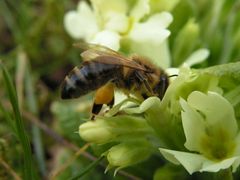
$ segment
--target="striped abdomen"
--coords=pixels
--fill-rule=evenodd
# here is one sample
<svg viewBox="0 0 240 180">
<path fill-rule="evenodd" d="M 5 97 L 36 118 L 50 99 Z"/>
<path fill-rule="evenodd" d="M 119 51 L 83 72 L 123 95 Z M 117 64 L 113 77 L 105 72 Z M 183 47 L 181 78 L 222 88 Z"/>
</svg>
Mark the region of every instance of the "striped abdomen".
<svg viewBox="0 0 240 180">
<path fill-rule="evenodd" d="M 87 62 L 83 62 L 85 63 L 80 67 L 76 67 L 66 76 L 64 81 L 62 85 L 61 96 L 64 99 L 78 98 L 79 97 L 99 88 L 108 82 L 117 78 L 121 73 L 122 68 L 120 66 L 111 64 L 105 64 L 97 62 L 91 61 Z"/>
</svg>

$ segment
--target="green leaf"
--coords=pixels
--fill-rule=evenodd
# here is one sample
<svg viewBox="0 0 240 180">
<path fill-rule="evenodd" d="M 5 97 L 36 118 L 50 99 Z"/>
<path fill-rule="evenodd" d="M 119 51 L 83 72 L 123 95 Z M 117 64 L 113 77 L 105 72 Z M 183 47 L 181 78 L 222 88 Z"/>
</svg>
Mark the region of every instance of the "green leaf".
<svg viewBox="0 0 240 180">
<path fill-rule="evenodd" d="M 201 74 L 207 74 L 214 75 L 218 77 L 222 77 L 227 76 L 227 77 L 237 79 L 239 82 L 240 80 L 240 62 L 235 62 L 237 63 L 231 63 L 219 65 L 214 66 L 201 70 L 200 71 Z"/>
<path fill-rule="evenodd" d="M 18 102 L 16 91 L 13 84 L 11 80 L 11 78 L 7 70 L 3 64 L 1 63 L 0 62 L 0 67 L 2 70 L 2 72 L 4 80 L 6 86 L 6 90 L 8 94 L 13 110 L 14 114 L 15 125 L 16 129 L 17 136 L 22 146 L 23 150 L 23 156 L 24 160 L 23 169 L 23 175 L 24 179 L 28 180 L 37 179 L 36 176 L 33 163 L 32 161 L 32 157 L 31 152 L 30 143 L 25 130 L 24 127 L 22 118 L 19 107 Z"/>
<path fill-rule="evenodd" d="M 1 102 L 0 105 L 0 110 L 3 114 L 5 118 L 5 119 L 10 127 L 12 128 L 10 129 L 14 132 L 15 136 L 17 132 L 16 131 L 16 127 L 10 113 L 6 110 L 2 104 Z"/>
</svg>

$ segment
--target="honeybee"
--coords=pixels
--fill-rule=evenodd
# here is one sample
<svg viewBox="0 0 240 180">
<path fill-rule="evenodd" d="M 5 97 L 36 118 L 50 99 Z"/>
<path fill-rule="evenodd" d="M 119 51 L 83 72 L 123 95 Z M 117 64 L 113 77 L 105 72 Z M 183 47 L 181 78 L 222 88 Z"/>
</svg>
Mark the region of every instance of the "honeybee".
<svg viewBox="0 0 240 180">
<path fill-rule="evenodd" d="M 114 89 L 117 88 L 122 90 L 125 94 L 129 95 L 130 93 L 141 98 L 145 99 L 151 96 L 157 96 L 162 99 L 169 84 L 169 77 L 162 69 L 155 66 L 145 59 L 138 56 L 126 57 L 111 49 L 100 45 L 90 44 L 83 44 L 81 43 L 73 45 L 84 50 L 81 54 L 83 61 L 82 66 L 76 66 L 65 78 L 62 84 L 61 93 L 61 99 L 68 99 L 77 98 L 96 90 L 95 99 L 92 108 L 92 119 L 99 113 L 104 103 L 111 108 L 114 103 Z"/>
</svg>

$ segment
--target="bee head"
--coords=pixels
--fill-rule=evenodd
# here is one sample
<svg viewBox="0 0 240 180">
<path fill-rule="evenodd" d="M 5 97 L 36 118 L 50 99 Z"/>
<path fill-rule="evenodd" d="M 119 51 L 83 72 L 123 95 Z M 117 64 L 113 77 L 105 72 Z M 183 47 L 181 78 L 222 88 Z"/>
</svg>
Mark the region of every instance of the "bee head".
<svg viewBox="0 0 240 180">
<path fill-rule="evenodd" d="M 164 95 L 169 84 L 169 78 L 167 74 L 163 73 L 164 74 L 161 74 L 159 78 L 159 82 L 157 83 L 153 89 L 154 93 L 158 94 L 158 96 L 161 100 L 162 99 Z"/>
</svg>

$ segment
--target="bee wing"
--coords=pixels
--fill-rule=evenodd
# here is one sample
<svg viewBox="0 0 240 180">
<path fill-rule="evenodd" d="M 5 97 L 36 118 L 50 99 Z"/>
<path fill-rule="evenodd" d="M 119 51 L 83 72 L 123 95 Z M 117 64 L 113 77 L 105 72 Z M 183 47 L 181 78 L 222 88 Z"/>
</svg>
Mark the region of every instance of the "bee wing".
<svg viewBox="0 0 240 180">
<path fill-rule="evenodd" d="M 73 46 L 86 50 L 81 53 L 81 57 L 82 57 L 84 61 L 92 61 L 99 62 L 105 64 L 109 64 L 118 65 L 140 70 L 147 72 L 149 71 L 142 66 L 128 58 L 123 56 L 117 52 L 111 49 L 104 46 L 94 44 L 78 43 Z"/>
<path fill-rule="evenodd" d="M 95 51 L 95 53 L 99 54 L 100 55 L 108 54 L 111 55 L 117 55 L 122 56 L 119 53 L 105 46 L 96 44 L 85 43 L 81 42 L 82 43 L 77 43 L 73 44 L 74 47 L 85 50 L 85 51 L 87 50 L 91 50 L 91 49 Z"/>
</svg>

